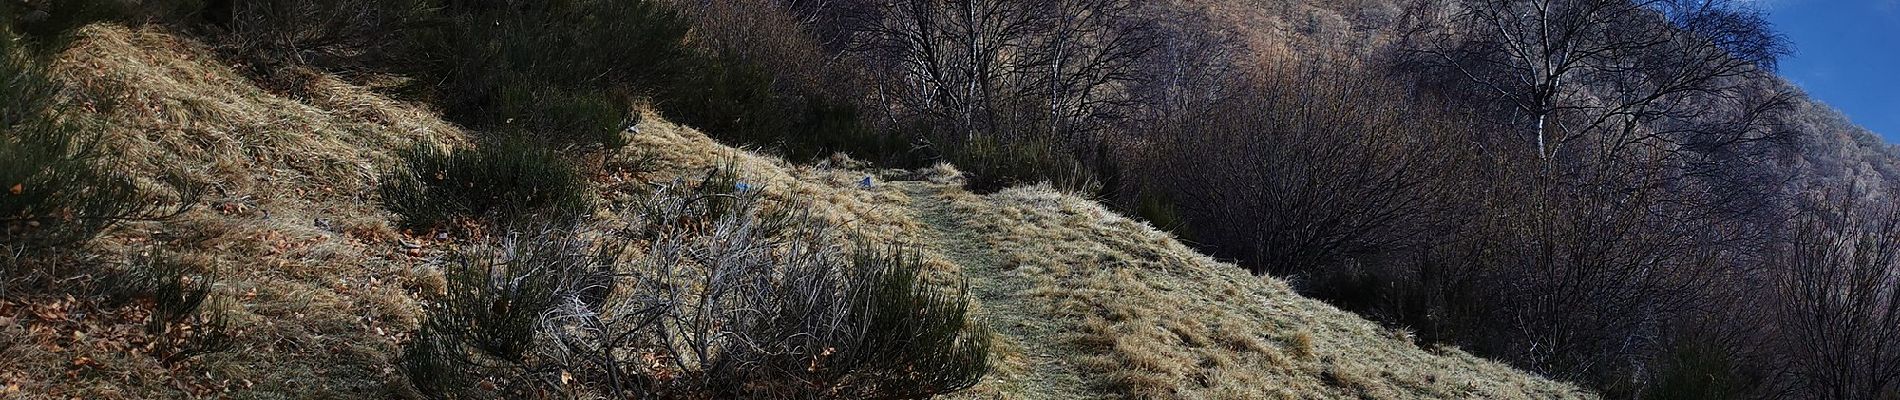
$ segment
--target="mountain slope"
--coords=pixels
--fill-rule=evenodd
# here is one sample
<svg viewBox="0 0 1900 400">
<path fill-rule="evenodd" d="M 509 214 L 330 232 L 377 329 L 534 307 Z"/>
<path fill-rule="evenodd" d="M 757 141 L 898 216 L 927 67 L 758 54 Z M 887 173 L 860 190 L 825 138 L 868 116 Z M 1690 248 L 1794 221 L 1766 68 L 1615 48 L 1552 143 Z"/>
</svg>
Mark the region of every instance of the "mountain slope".
<svg viewBox="0 0 1900 400">
<path fill-rule="evenodd" d="M 1240 268 L 1204 257 L 1157 229 L 1112 213 L 1094 202 L 1033 185 L 981 196 L 960 189 L 942 170 L 908 171 L 789 166 L 781 161 L 725 147 L 698 132 L 648 117 L 624 155 L 664 166 L 658 176 L 688 176 L 731 162 L 746 181 L 762 184 L 769 197 L 815 199 L 818 215 L 877 237 L 923 244 L 927 263 L 940 276 L 968 278 L 979 313 L 999 336 L 998 369 L 972 394 L 976 397 L 1033 398 L 1084 398 L 1119 395 L 1164 398 L 1527 398 L 1586 397 L 1578 390 L 1450 349 L 1422 349 L 1397 333 L 1317 301 L 1300 297 L 1278 279 L 1253 277 Z M 860 189 L 857 182 L 867 175 L 880 180 L 872 189 Z"/>
<path fill-rule="evenodd" d="M 126 224 L 95 243 L 93 263 L 157 249 L 225 276 L 215 289 L 240 333 L 235 349 L 166 367 L 139 352 L 138 316 L 107 309 L 81 316 L 72 311 L 103 308 L 84 299 L 39 299 L 0 308 L 0 387 L 17 384 L 28 397 L 152 398 L 225 396 L 239 398 L 348 398 L 413 396 L 393 362 L 399 347 L 418 327 L 421 298 L 444 287 L 430 259 L 451 244 L 397 232 L 375 203 L 374 178 L 398 165 L 393 154 L 412 145 L 465 146 L 467 135 L 424 110 L 322 74 L 299 72 L 304 84 L 280 94 L 259 89 L 197 46 L 158 31 L 90 27 L 59 64 L 76 117 L 98 120 L 126 169 L 151 180 L 173 173 L 211 189 L 208 206 L 169 221 Z M 1166 234 L 1108 211 L 1091 201 L 1040 187 L 1022 187 L 982 196 L 963 191 L 950 167 L 912 171 L 871 169 L 842 158 L 806 167 L 719 144 L 701 133 L 647 112 L 623 149 L 583 156 L 602 195 L 601 219 L 633 198 L 633 187 L 703 174 L 709 169 L 729 165 L 773 199 L 808 201 L 814 214 L 873 238 L 921 244 L 930 278 L 944 282 L 967 281 L 978 315 L 997 336 L 993 372 L 978 387 L 955 398 L 1586 398 L 1589 393 L 1450 349 L 1422 349 L 1402 334 L 1296 294 L 1278 279 L 1257 277 L 1194 252 Z"/>
</svg>

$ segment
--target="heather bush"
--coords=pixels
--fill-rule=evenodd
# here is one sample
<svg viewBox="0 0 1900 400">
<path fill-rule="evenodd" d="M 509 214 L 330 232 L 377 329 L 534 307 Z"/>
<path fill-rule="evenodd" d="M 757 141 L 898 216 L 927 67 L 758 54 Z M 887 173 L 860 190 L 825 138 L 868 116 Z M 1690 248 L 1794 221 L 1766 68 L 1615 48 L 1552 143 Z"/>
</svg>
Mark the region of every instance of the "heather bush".
<svg viewBox="0 0 1900 400">
<path fill-rule="evenodd" d="M 16 38 L 6 35 L 0 40 L 0 106 L 0 179 L 0 223 L 4 223 L 5 242 L 11 244 L 33 241 L 63 242 L 84 238 L 119 217 L 133 214 L 140 206 L 141 198 L 130 179 L 108 173 L 98 166 L 97 135 L 88 135 L 77 125 L 57 120 L 51 109 L 55 87 Z"/>
<path fill-rule="evenodd" d="M 405 346 L 398 362 L 414 386 L 423 393 L 438 397 L 452 397 L 476 378 L 492 378 L 511 391 L 529 390 L 536 383 L 527 380 L 524 363 L 538 362 L 539 355 L 533 353 L 547 314 L 569 299 L 583 299 L 593 305 L 609 290 L 612 255 L 596 252 L 605 249 L 570 230 L 529 224 L 470 246 L 459 248 L 440 262 L 446 282 L 445 291 L 426 303 L 427 318 L 413 341 Z"/>
<path fill-rule="evenodd" d="M 179 206 L 172 207 L 145 193 L 131 178 L 109 168 L 109 157 L 102 147 L 102 137 L 77 120 L 64 118 L 54 111 L 56 84 L 42 71 L 41 60 L 22 47 L 22 42 L 8 33 L 0 31 L 0 251 L 23 252 L 64 248 L 86 241 L 116 223 L 129 220 L 160 219 L 182 212 L 193 202 L 194 192 L 179 184 Z"/>
<path fill-rule="evenodd" d="M 1730 349 L 1708 341 L 1687 341 L 1678 345 L 1658 363 L 1661 367 L 1656 376 L 1639 397 L 1647 399 L 1674 400 L 1710 400 L 1742 398 L 1758 387 L 1759 383 L 1744 374 L 1742 367 Z"/>
<path fill-rule="evenodd" d="M 792 207 L 766 205 L 758 190 L 742 186 L 734 173 L 715 171 L 696 183 L 677 181 L 653 193 L 637 210 L 640 223 L 590 242 L 542 239 L 517 241 L 502 248 L 554 250 L 555 257 L 514 256 L 506 268 L 467 268 L 468 262 L 452 261 L 450 294 L 430 308 L 431 322 L 404 351 L 405 374 L 427 396 L 454 397 L 476 379 L 501 383 L 504 391 L 528 395 L 699 398 L 925 398 L 970 387 L 987 371 L 988 333 L 969 323 L 964 292 L 922 283 L 920 265 L 915 252 L 861 242 L 851 247 L 824 224 Z"/>
<path fill-rule="evenodd" d="M 200 355 L 225 351 L 232 347 L 233 331 L 230 327 L 223 308 L 207 306 L 218 278 L 213 271 L 196 271 L 190 266 L 161 254 L 144 253 L 133 257 L 126 269 L 111 272 L 99 277 L 97 290 L 112 304 L 123 305 L 138 301 L 149 301 L 153 308 L 146 320 L 145 333 L 151 337 L 154 353 L 163 364 L 170 365 Z"/>
<path fill-rule="evenodd" d="M 416 230 L 438 228 L 451 223 L 479 220 L 498 222 L 504 225 L 531 220 L 570 221 L 588 212 L 591 205 L 591 192 L 585 177 L 555 152 L 537 143 L 523 139 L 504 139 L 473 148 L 444 151 L 422 147 L 413 148 L 405 154 L 406 168 L 385 176 L 379 189 L 384 207 L 397 214 L 403 227 Z"/>
<path fill-rule="evenodd" d="M 739 189 L 717 174 L 696 187 L 676 184 L 647 202 L 645 223 L 637 235 L 651 240 L 630 274 L 620 277 L 617 286 L 629 289 L 602 309 L 589 308 L 584 301 L 571 300 L 554 317 L 556 353 L 573 356 L 561 369 L 575 372 L 594 389 L 619 396 L 636 393 L 727 398 L 921 398 L 969 387 L 986 371 L 987 333 L 968 325 L 963 290 L 950 291 L 921 283 L 916 254 L 859 241 L 848 256 L 838 236 L 812 217 L 790 208 L 767 208 L 756 190 Z M 677 363 L 655 366 L 628 357 L 637 354 L 656 354 Z"/>
<path fill-rule="evenodd" d="M 694 27 L 692 66 L 675 79 L 671 90 L 656 96 L 657 106 L 671 119 L 696 128 L 729 143 L 757 146 L 783 153 L 788 158 L 802 162 L 841 152 L 872 160 L 902 162 L 906 142 L 897 136 L 875 132 L 862 119 L 852 98 L 858 94 L 852 75 L 856 69 L 830 61 L 808 25 L 793 15 L 792 7 L 769 0 L 737 0 L 720 2 L 686 2 L 676 4 Z"/>
<path fill-rule="evenodd" d="M 509 232 L 454 251 L 439 263 L 446 281 L 445 291 L 426 303 L 427 318 L 414 340 L 405 346 L 399 362 L 412 384 L 427 395 L 451 396 L 475 377 L 494 377 L 511 390 L 520 390 L 531 382 L 509 379 L 521 373 L 520 364 L 529 361 L 542 325 L 540 321 L 564 299 L 588 294 L 599 296 L 606 287 L 589 287 L 590 278 L 609 276 L 610 257 L 593 252 L 599 248 L 570 230 L 523 225 L 522 230 Z"/>
</svg>

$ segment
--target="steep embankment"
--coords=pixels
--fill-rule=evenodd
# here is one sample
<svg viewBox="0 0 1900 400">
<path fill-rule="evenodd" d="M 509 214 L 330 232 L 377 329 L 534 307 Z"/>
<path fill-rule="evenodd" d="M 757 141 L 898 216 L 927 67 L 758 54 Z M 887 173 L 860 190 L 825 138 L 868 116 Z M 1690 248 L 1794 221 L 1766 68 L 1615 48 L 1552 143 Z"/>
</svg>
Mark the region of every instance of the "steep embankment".
<svg viewBox="0 0 1900 400">
<path fill-rule="evenodd" d="M 389 214 L 375 207 L 374 178 L 396 166 L 392 153 L 412 145 L 465 146 L 465 134 L 417 107 L 383 98 L 372 91 L 313 72 L 288 94 L 263 91 L 191 44 L 157 32 L 95 26 L 58 66 L 70 86 L 71 110 L 98 121 L 127 168 L 151 179 L 174 172 L 211 189 L 207 206 L 170 221 L 125 225 L 96 243 L 97 262 L 122 262 L 125 254 L 161 249 L 198 267 L 221 272 L 217 306 L 229 308 L 239 334 L 235 349 L 166 367 L 142 354 L 136 314 L 73 315 L 84 298 L 0 305 L 0 380 L 36 397 L 139 398 L 222 396 L 241 398 L 350 398 L 403 396 L 408 390 L 392 359 L 418 325 L 420 297 L 443 289 L 440 274 L 429 261 L 445 243 L 393 231 Z M 585 157 L 602 196 L 600 216 L 608 219 L 632 197 L 631 188 L 730 165 L 774 199 L 809 201 L 815 214 L 875 238 L 920 244 L 933 280 L 967 281 L 979 315 L 997 336 L 992 375 L 960 398 L 1524 398 L 1589 397 L 1576 389 L 1448 349 L 1421 348 L 1399 333 L 1294 293 L 1277 279 L 1256 277 L 1196 253 L 1164 233 L 1107 211 L 1091 201 L 1035 186 L 978 196 L 958 188 L 955 169 L 873 170 L 842 159 L 804 167 L 722 145 L 697 132 L 647 113 L 624 149 Z M 868 175 L 878 183 L 867 189 L 857 183 Z"/>
</svg>

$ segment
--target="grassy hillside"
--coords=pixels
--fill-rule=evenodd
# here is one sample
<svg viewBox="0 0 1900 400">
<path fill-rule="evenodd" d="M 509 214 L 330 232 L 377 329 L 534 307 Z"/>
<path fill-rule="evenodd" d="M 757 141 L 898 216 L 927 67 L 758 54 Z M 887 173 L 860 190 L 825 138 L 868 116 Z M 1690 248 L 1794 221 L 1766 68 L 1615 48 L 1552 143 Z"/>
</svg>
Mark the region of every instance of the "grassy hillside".
<svg viewBox="0 0 1900 400">
<path fill-rule="evenodd" d="M 397 153 L 412 146 L 467 147 L 468 135 L 431 112 L 324 74 L 293 72 L 302 84 L 277 93 L 258 88 L 197 45 L 161 32 L 94 25 L 55 64 L 69 118 L 97 122 L 118 165 L 151 185 L 174 174 L 207 189 L 204 205 L 174 220 L 122 224 L 70 263 L 121 263 L 162 243 L 169 257 L 221 274 L 210 306 L 226 309 L 236 333 L 233 349 L 165 365 L 149 354 L 152 339 L 138 331 L 142 306 L 111 307 L 88 298 L 29 298 L 0 301 L 0 398 L 347 398 L 416 396 L 393 360 L 422 323 L 421 298 L 445 289 L 434 260 L 457 244 L 444 238 L 394 230 L 391 215 L 378 207 L 374 180 L 397 165 Z M 803 199 L 817 216 L 871 237 L 921 245 L 928 279 L 946 282 L 967 279 L 977 316 L 996 334 L 992 373 L 978 386 L 956 398 L 1585 398 L 1587 393 L 1452 349 L 1422 348 L 1400 333 L 1294 293 L 1284 284 L 1202 256 L 1160 231 L 1110 212 L 1089 200 L 1033 185 L 980 196 L 961 189 L 953 166 L 914 171 L 872 170 L 842 157 L 806 167 L 730 147 L 648 111 L 628 136 L 630 145 L 584 159 L 602 198 L 595 218 L 612 219 L 637 188 L 729 164 L 774 201 Z"/>
</svg>

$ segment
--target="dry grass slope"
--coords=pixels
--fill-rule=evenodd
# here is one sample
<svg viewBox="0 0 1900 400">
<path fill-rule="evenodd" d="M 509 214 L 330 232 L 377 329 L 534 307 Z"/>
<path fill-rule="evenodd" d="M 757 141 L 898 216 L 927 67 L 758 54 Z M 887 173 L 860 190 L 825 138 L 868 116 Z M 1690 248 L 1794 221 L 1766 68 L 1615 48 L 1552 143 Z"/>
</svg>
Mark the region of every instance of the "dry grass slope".
<svg viewBox="0 0 1900 400">
<path fill-rule="evenodd" d="M 78 43 L 54 67 L 67 84 L 67 116 L 97 121 L 122 168 L 148 181 L 173 173 L 206 188 L 207 206 L 167 222 L 127 224 L 94 243 L 92 263 L 117 263 L 160 242 L 167 252 L 199 268 L 217 271 L 226 278 L 215 288 L 214 307 L 228 308 L 241 338 L 234 351 L 214 354 L 168 370 L 144 354 L 135 316 L 84 315 L 94 304 L 83 298 L 10 305 L 0 342 L 14 344 L 0 356 L 0 380 L 20 385 L 22 392 L 45 398 L 162 398 L 199 397 L 230 391 L 247 398 L 344 398 L 384 392 L 397 377 L 387 366 L 397 344 L 417 326 L 418 307 L 412 295 L 429 280 L 420 258 L 404 253 L 386 215 L 369 199 L 372 178 L 394 163 L 394 151 L 418 143 L 448 146 L 464 142 L 462 133 L 425 110 L 389 100 L 329 77 L 307 73 L 303 99 L 268 94 L 214 59 L 204 48 L 159 32 L 95 25 L 84 30 Z"/>
<path fill-rule="evenodd" d="M 138 353 L 137 317 L 102 311 L 89 318 L 73 315 L 86 300 L 42 299 L 0 307 L 0 381 L 36 398 L 371 398 L 412 396 L 391 361 L 399 346 L 418 326 L 418 299 L 443 287 L 429 258 L 450 244 L 393 230 L 389 214 L 374 206 L 374 178 L 397 164 L 393 154 L 414 144 L 464 146 L 466 134 L 425 110 L 321 74 L 308 73 L 294 96 L 263 91 L 190 43 L 159 32 L 93 26 L 60 63 L 74 117 L 101 120 L 127 169 L 151 179 L 175 172 L 210 188 L 210 205 L 176 220 L 124 225 L 97 243 L 97 262 L 117 262 L 157 241 L 199 267 L 219 270 L 226 278 L 216 289 L 219 307 L 229 308 L 241 333 L 237 349 L 167 368 Z M 1278 280 L 1256 277 L 1197 254 L 1165 234 L 1109 212 L 1092 202 L 1034 186 L 979 197 L 956 187 L 955 169 L 945 166 L 922 171 L 872 170 L 843 158 L 804 167 L 726 146 L 648 112 L 624 149 L 586 159 L 603 198 L 599 218 L 610 219 L 639 188 L 731 164 L 745 181 L 776 199 L 807 198 L 814 214 L 876 238 L 921 244 L 933 280 L 969 279 L 977 312 L 996 332 L 995 372 L 963 398 L 1526 398 L 1591 397 L 1575 389 L 1452 350 L 1427 350 L 1364 319 L 1296 295 Z M 877 183 L 869 189 L 858 186 L 867 175 Z"/>
<path fill-rule="evenodd" d="M 1296 294 L 1278 279 L 1253 277 L 1239 268 L 1204 257 L 1159 230 L 1109 212 L 1096 203 L 1041 187 L 1021 187 L 982 197 L 950 188 L 932 187 L 932 215 L 950 235 L 978 242 L 970 247 L 982 249 L 966 267 L 975 275 L 996 274 L 991 280 L 1016 281 L 1020 291 L 983 298 L 987 303 L 1021 302 L 1023 315 L 991 316 L 1003 320 L 1052 325 L 1055 337 L 1040 338 L 1034 346 L 1056 355 L 1049 360 L 1085 371 L 1088 388 L 1134 398 L 1203 398 L 1226 399 L 1301 398 L 1588 398 L 1583 392 L 1451 349 L 1421 349 L 1401 332 L 1390 331 L 1357 316 Z"/>
</svg>

